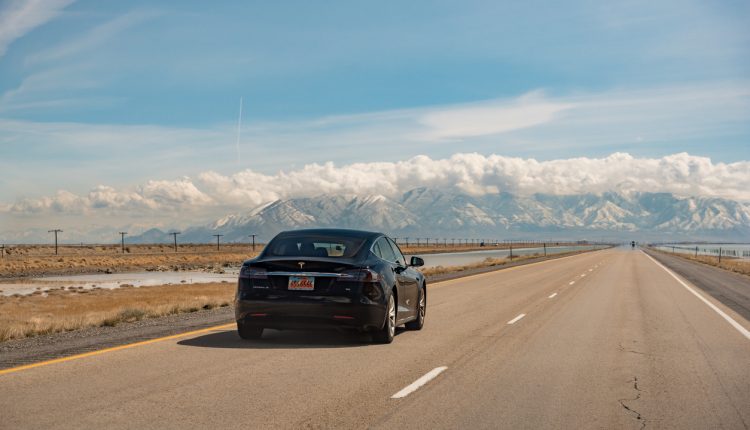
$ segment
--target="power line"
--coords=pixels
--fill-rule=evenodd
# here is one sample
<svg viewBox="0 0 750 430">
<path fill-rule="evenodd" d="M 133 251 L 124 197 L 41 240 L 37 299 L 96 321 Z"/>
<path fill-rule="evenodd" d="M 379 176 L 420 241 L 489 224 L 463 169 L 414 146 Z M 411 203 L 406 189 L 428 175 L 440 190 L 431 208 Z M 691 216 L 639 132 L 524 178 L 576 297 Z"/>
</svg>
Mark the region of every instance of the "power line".
<svg viewBox="0 0 750 430">
<path fill-rule="evenodd" d="M 128 232 L 119 232 L 119 233 L 121 236 L 121 242 L 122 252 L 124 255 L 125 251 L 124 242 L 124 238 L 127 233 Z"/>
<path fill-rule="evenodd" d="M 181 232 L 172 232 L 168 234 L 170 234 L 173 235 L 174 239 L 174 251 L 177 252 L 177 235 L 181 234 Z"/>
<path fill-rule="evenodd" d="M 52 229 L 54 230 L 49 230 L 48 233 L 54 233 L 55 239 L 55 255 L 58 255 L 58 233 L 64 232 L 60 229 Z"/>
</svg>

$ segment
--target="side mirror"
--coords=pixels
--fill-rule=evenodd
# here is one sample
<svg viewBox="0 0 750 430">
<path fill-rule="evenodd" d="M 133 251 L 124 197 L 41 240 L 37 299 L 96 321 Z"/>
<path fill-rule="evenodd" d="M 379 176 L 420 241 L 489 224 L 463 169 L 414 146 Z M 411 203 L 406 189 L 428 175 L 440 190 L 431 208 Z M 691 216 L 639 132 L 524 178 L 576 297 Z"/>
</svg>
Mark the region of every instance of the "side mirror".
<svg viewBox="0 0 750 430">
<path fill-rule="evenodd" d="M 412 256 L 410 260 L 410 264 L 408 265 L 415 267 L 419 267 L 424 266 L 424 261 L 422 258 L 414 256 Z"/>
</svg>

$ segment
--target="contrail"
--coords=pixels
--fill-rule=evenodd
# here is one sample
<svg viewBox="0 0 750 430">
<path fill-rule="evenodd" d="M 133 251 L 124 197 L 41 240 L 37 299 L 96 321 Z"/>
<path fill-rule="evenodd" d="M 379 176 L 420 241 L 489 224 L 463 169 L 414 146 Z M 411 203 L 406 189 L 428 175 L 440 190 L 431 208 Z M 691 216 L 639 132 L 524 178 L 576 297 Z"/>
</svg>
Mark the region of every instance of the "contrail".
<svg viewBox="0 0 750 430">
<path fill-rule="evenodd" d="M 243 102 L 243 98 L 241 95 L 240 102 L 239 113 L 237 131 L 237 139 L 236 143 L 237 159 L 237 163 L 239 167 L 241 165 L 240 146 L 241 128 L 242 116 Z"/>
</svg>

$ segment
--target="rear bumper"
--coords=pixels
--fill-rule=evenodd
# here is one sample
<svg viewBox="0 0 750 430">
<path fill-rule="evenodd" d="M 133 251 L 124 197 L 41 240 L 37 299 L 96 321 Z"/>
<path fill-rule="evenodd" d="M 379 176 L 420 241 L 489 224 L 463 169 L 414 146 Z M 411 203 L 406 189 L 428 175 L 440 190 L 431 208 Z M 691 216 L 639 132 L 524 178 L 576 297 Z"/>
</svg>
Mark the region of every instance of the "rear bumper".
<svg viewBox="0 0 750 430">
<path fill-rule="evenodd" d="M 235 317 L 238 322 L 252 326 L 277 329 L 323 329 L 350 328 L 364 330 L 381 329 L 385 320 L 385 305 L 374 303 L 359 303 L 344 297 L 322 297 L 314 299 L 302 300 L 298 299 L 276 300 L 247 300 L 239 299 L 235 301 Z"/>
</svg>

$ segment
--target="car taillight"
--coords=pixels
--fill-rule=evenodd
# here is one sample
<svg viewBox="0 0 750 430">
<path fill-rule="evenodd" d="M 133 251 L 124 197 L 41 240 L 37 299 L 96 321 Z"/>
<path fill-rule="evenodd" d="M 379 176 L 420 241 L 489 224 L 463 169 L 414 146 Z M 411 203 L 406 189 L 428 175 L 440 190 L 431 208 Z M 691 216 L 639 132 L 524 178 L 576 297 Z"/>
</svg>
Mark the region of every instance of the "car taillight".
<svg viewBox="0 0 750 430">
<path fill-rule="evenodd" d="M 381 286 L 377 284 L 367 283 L 363 285 L 362 294 L 372 301 L 378 302 L 382 296 Z"/>
<path fill-rule="evenodd" d="M 253 279 L 267 279 L 267 272 L 265 269 L 248 266 L 242 266 L 240 273 L 240 278 Z"/>
<path fill-rule="evenodd" d="M 342 280 L 353 281 L 367 283 L 379 283 L 382 279 L 381 275 L 377 272 L 373 270 L 369 269 L 356 269 L 342 272 L 341 277 Z"/>
<path fill-rule="evenodd" d="M 362 294 L 370 300 L 377 301 L 382 297 L 382 289 L 381 285 L 382 276 L 376 271 L 369 269 L 360 269 L 343 272 L 340 279 L 352 282 L 356 282 L 362 284 Z"/>
</svg>

